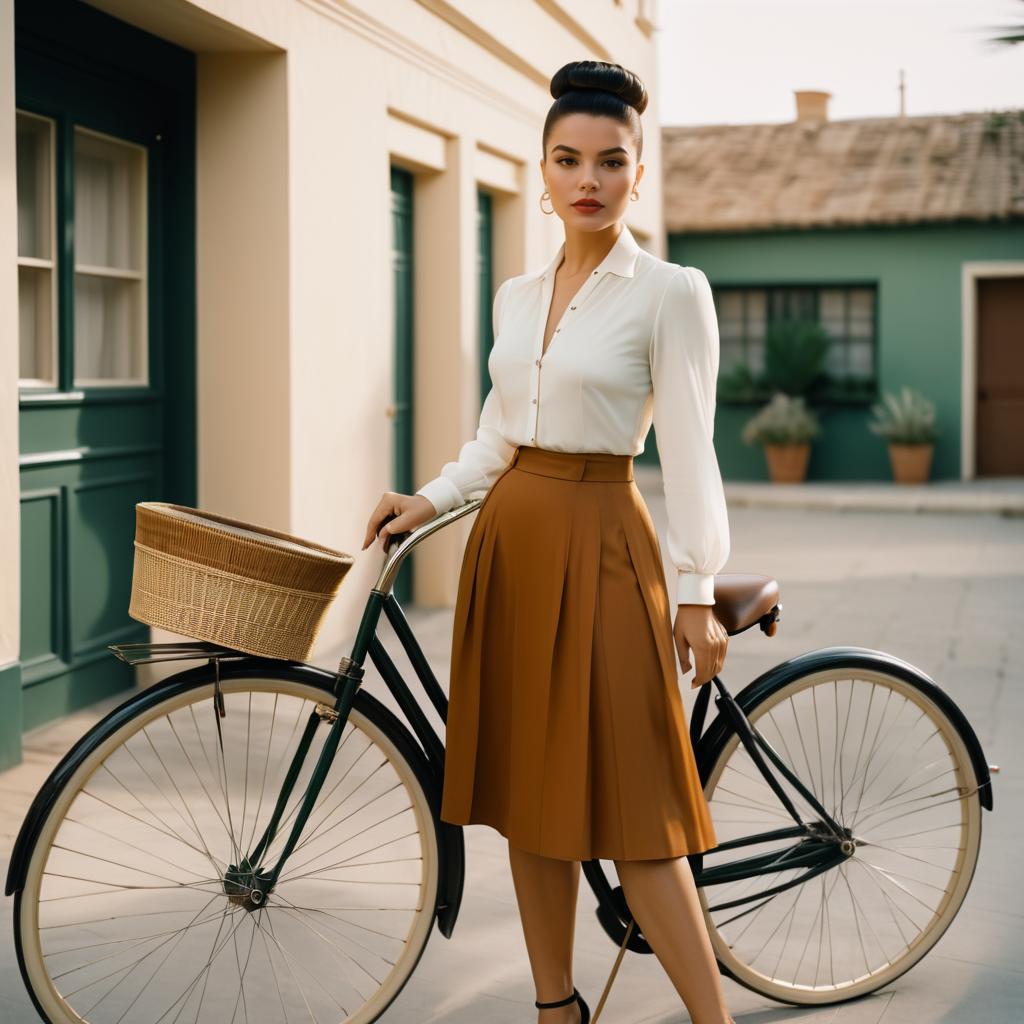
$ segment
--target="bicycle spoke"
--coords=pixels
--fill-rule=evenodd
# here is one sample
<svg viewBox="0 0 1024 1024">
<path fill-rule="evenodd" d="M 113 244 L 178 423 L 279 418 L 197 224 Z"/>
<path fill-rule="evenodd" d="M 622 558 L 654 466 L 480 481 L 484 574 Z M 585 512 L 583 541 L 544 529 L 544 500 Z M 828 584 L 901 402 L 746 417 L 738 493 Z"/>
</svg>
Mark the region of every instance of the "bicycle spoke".
<svg viewBox="0 0 1024 1024">
<path fill-rule="evenodd" d="M 753 857 L 764 859 L 756 872 L 731 882 L 717 882 L 700 893 L 717 955 L 744 984 L 780 999 L 812 1003 L 839 991 L 868 992 L 903 970 L 907 958 L 920 956 L 949 923 L 966 890 L 965 857 L 973 863 L 979 842 L 974 777 L 952 721 L 908 683 L 878 672 L 822 671 L 791 682 L 746 712 L 751 728 L 769 745 L 850 838 L 835 866 L 804 879 L 808 867 L 787 868 L 785 858 L 797 849 L 805 859 L 837 855 L 840 838 L 821 824 L 812 808 L 795 804 L 808 814 L 807 835 L 797 844 L 756 838 L 772 818 L 789 819 L 759 767 L 734 735 L 719 755 L 706 789 L 720 844 L 713 852 L 715 873 Z M 793 885 L 760 899 L 759 894 L 789 881 Z M 770 765 L 787 792 L 800 794 Z"/>
<path fill-rule="evenodd" d="M 439 865 L 431 804 L 396 744 L 362 711 L 353 710 L 295 850 L 274 886 L 243 858 L 259 844 L 290 771 L 296 774 L 278 830 L 263 850 L 263 860 L 274 865 L 303 802 L 328 731 L 319 729 L 305 758 L 293 769 L 296 751 L 322 693 L 304 684 L 266 680 L 239 682 L 227 677 L 221 683 L 226 713 L 218 731 L 212 686 L 172 696 L 166 709 L 156 705 L 140 722 L 120 725 L 125 737 L 95 754 L 70 783 L 74 790 L 36 850 L 23 897 L 37 909 L 24 944 L 37 966 L 32 972 L 54 1024 L 295 1024 L 366 1024 L 380 1016 L 412 970 L 432 927 Z M 249 896 L 263 885 L 262 906 Z"/>
</svg>

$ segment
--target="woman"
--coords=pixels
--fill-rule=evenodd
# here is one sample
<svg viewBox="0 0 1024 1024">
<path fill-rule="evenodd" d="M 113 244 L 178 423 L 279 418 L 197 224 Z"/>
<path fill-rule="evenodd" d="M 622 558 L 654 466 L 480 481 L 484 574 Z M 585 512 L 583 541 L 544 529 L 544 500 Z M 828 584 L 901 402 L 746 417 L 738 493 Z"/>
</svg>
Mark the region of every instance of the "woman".
<svg viewBox="0 0 1024 1024">
<path fill-rule="evenodd" d="M 694 686 L 708 682 L 723 666 L 728 634 L 713 614 L 714 578 L 729 556 L 729 530 L 720 473 L 712 441 L 719 337 L 710 287 L 702 271 L 662 261 L 640 249 L 622 220 L 643 176 L 641 115 L 648 95 L 637 77 L 617 64 L 582 60 L 562 67 L 551 80 L 552 104 L 542 132 L 543 211 L 564 221 L 565 241 L 546 269 L 506 280 L 494 301 L 494 344 L 488 363 L 494 385 L 485 400 L 476 437 L 414 496 L 386 492 L 370 518 L 363 550 L 379 535 L 408 531 L 469 500 L 485 496 L 467 540 L 455 609 L 442 819 L 455 824 L 487 823 L 504 834 L 538 1000 L 539 1024 L 587 1024 L 589 1009 L 572 984 L 572 950 L 580 860 L 613 859 L 630 909 L 697 1024 L 729 1023 L 719 976 L 686 854 L 711 849 L 717 842 L 684 723 L 672 638 L 685 672 L 695 663 Z M 654 420 L 668 508 L 668 550 L 678 574 L 671 593 L 666 589 L 657 534 L 631 470 Z"/>
</svg>

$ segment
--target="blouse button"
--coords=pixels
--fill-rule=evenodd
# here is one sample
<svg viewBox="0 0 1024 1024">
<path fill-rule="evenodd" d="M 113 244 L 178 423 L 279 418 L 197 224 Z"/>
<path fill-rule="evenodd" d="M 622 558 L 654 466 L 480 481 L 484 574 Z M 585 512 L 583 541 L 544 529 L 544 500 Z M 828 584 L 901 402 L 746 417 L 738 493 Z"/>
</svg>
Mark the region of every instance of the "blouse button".
<svg viewBox="0 0 1024 1024">
<path fill-rule="evenodd" d="M 536 359 L 535 361 L 535 365 L 539 367 L 541 365 L 541 361 L 540 359 Z"/>
<path fill-rule="evenodd" d="M 559 326 L 557 329 L 556 327 L 555 333 L 557 333 L 559 332 L 561 328 Z"/>
<path fill-rule="evenodd" d="M 576 306 L 575 305 L 571 305 L 570 308 L 570 310 L 575 310 L 576 308 Z"/>
<path fill-rule="evenodd" d="M 535 397 L 532 401 L 532 404 L 537 404 L 537 400 Z"/>
</svg>

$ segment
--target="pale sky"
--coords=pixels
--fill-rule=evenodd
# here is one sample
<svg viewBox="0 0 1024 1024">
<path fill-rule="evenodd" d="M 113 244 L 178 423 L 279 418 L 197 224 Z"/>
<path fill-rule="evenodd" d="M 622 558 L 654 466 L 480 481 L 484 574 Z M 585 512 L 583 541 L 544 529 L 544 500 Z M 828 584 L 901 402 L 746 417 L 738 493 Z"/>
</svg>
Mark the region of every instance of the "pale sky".
<svg viewBox="0 0 1024 1024">
<path fill-rule="evenodd" d="M 915 115 L 1024 108 L 1024 43 L 993 45 L 984 41 L 1006 26 L 1024 24 L 1024 3 L 1019 0 L 776 0 L 659 0 L 659 80 L 657 84 L 661 124 L 733 124 L 790 122 L 795 117 L 794 89 L 830 91 L 829 120 L 899 114 L 899 71 L 904 70 L 906 114 Z"/>
</svg>

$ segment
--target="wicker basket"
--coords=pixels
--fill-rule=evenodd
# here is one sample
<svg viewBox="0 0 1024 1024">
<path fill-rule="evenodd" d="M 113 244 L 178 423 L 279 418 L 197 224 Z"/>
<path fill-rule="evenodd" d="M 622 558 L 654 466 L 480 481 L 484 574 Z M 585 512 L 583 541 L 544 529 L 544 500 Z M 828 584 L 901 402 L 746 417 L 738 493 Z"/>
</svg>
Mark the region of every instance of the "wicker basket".
<svg viewBox="0 0 1024 1024">
<path fill-rule="evenodd" d="M 136 505 L 135 553 L 129 616 L 147 624 L 258 656 L 305 661 L 312 649 L 325 612 L 353 561 L 353 557 L 292 536 L 188 507 L 159 502 L 141 502 Z"/>
</svg>

